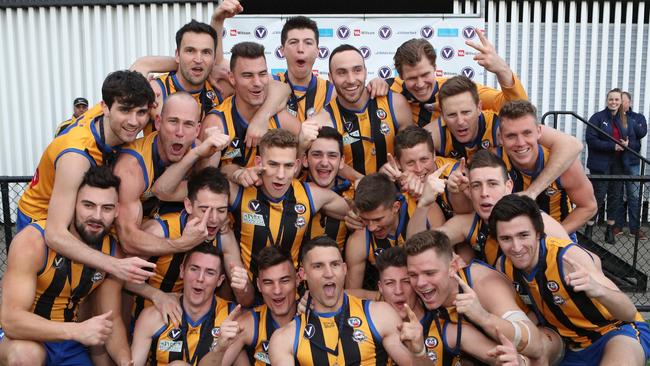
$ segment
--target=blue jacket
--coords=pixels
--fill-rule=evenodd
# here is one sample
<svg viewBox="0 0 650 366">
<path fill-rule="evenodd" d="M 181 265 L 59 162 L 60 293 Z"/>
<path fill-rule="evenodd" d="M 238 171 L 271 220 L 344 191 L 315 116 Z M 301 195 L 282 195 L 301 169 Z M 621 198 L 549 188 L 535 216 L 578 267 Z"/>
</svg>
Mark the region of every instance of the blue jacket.
<svg viewBox="0 0 650 366">
<path fill-rule="evenodd" d="M 588 126 L 585 134 L 585 138 L 588 148 L 588 153 L 587 166 L 592 174 L 604 174 L 609 172 L 610 164 L 615 157 L 615 143 L 589 126 Z M 591 116 L 589 122 L 598 127 L 611 136 L 613 136 L 613 126 L 616 125 L 620 133 L 620 139 L 628 138 L 630 142 L 630 147 L 632 147 L 632 141 L 638 141 L 634 134 L 634 129 L 629 128 L 625 129 L 621 126 L 621 122 L 618 115 L 613 116 L 609 110 L 607 108 L 598 112 Z"/>
<path fill-rule="evenodd" d="M 647 133 L 647 125 L 646 118 L 642 114 L 631 111 L 626 112 L 628 124 L 629 147 L 635 151 L 640 153 L 641 143 L 641 139 L 645 137 Z M 630 166 L 639 165 L 640 163 L 639 159 L 635 156 L 628 152 L 623 153 L 623 161 L 626 166 Z"/>
</svg>

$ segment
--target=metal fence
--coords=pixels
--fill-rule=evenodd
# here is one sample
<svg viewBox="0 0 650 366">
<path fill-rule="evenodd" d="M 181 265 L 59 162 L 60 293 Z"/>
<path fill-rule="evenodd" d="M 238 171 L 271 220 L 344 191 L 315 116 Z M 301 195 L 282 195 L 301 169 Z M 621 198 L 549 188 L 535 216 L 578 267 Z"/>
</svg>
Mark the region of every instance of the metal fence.
<svg viewBox="0 0 650 366">
<path fill-rule="evenodd" d="M 1 223 L 0 227 L 2 232 L 0 236 L 0 245 L 5 250 L 0 250 L 0 279 L 3 276 L 6 268 L 7 256 L 9 245 L 15 233 L 15 222 L 17 210 L 17 204 L 20 197 L 30 181 L 32 177 L 26 176 L 18 176 L 12 177 L 4 176 L 0 176 L 0 208 L 2 209 Z"/>
</svg>

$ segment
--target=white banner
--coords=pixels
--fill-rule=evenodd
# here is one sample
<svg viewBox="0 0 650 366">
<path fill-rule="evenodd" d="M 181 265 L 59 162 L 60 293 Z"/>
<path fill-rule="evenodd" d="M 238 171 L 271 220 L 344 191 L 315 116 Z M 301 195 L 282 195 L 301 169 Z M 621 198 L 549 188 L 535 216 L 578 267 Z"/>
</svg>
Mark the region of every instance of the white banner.
<svg viewBox="0 0 650 366">
<path fill-rule="evenodd" d="M 326 78 L 328 74 L 328 62 L 331 51 L 341 44 L 347 43 L 359 48 L 364 56 L 368 73 L 368 80 L 378 76 L 385 78 L 397 76 L 393 61 L 395 50 L 404 42 L 413 38 L 425 38 L 431 42 L 437 53 L 437 77 L 449 77 L 459 74 L 463 74 L 476 81 L 483 82 L 484 69 L 475 62 L 472 57 L 478 52 L 465 44 L 466 40 L 479 41 L 475 28 L 484 29 L 484 22 L 481 18 L 454 17 L 437 18 L 399 17 L 383 18 L 353 18 L 311 17 L 319 25 L 319 54 L 314 66 L 314 72 Z M 254 41 L 264 45 L 268 66 L 272 74 L 286 71 L 286 63 L 280 49 L 280 38 L 281 30 L 286 18 L 274 17 L 256 17 L 240 16 L 227 20 L 224 26 L 224 49 L 225 57 L 229 57 L 229 50 L 234 44 L 245 41 Z"/>
</svg>

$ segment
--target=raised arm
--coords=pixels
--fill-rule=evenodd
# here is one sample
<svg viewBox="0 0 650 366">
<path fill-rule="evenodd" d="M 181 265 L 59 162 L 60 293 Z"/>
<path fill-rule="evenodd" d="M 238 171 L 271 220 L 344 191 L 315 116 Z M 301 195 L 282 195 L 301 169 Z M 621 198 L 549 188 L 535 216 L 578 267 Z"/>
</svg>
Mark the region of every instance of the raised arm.
<svg viewBox="0 0 650 366">
<path fill-rule="evenodd" d="M 321 188 L 312 183 L 308 183 L 311 191 L 314 204 L 314 212 L 320 211 L 325 215 L 338 220 L 343 220 L 350 208 L 343 197 L 328 189 Z"/>
<path fill-rule="evenodd" d="M 549 186 L 564 172 L 565 172 L 578 157 L 583 147 L 582 143 L 574 137 L 546 126 L 542 126 L 542 133 L 539 140 L 540 144 L 550 149 L 549 159 L 544 168 L 536 178 L 525 191 L 527 195 L 534 199 Z"/>
<path fill-rule="evenodd" d="M 291 89 L 289 85 L 271 78 L 269 81 L 266 99 L 249 123 L 246 135 L 245 142 L 246 146 L 251 147 L 257 146 L 261 138 L 268 130 L 268 120 L 280 112 L 284 110 L 291 94 Z"/>
<path fill-rule="evenodd" d="M 178 64 L 174 57 L 168 56 L 144 56 L 139 58 L 130 66 L 129 70 L 139 72 L 146 77 L 151 73 L 162 73 L 174 71 L 178 68 Z"/>
<path fill-rule="evenodd" d="M 228 233 L 221 235 L 221 246 L 224 258 L 224 262 L 227 276 L 231 281 L 231 287 L 238 303 L 245 307 L 250 307 L 253 303 L 255 290 L 248 276 L 248 272 L 244 267 L 241 257 L 240 248 L 231 229 Z"/>
</svg>

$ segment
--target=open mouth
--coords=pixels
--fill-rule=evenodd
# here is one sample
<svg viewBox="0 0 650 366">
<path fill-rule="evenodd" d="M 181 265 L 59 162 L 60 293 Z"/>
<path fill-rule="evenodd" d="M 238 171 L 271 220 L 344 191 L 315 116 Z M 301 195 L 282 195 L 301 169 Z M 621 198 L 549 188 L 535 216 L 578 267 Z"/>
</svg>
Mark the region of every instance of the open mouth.
<svg viewBox="0 0 650 366">
<path fill-rule="evenodd" d="M 306 66 L 307 62 L 304 60 L 300 59 L 296 61 L 296 64 L 297 66 L 302 68 Z"/>
<path fill-rule="evenodd" d="M 201 67 L 193 67 L 191 70 L 192 74 L 196 76 L 199 76 L 203 74 L 204 69 Z"/>
<path fill-rule="evenodd" d="M 104 226 L 100 223 L 94 222 L 87 222 L 86 225 L 90 230 L 97 232 L 103 230 Z"/>
<path fill-rule="evenodd" d="M 211 237 L 215 235 L 219 229 L 219 227 L 217 226 L 207 226 L 208 233 Z"/>
<path fill-rule="evenodd" d="M 330 175 L 332 170 L 328 169 L 318 169 L 316 170 L 318 177 L 322 178 L 326 178 Z"/>
<path fill-rule="evenodd" d="M 329 297 L 333 297 L 335 295 L 336 291 L 336 284 L 334 283 L 328 283 L 323 286 L 323 288 L 324 294 Z"/>
<path fill-rule="evenodd" d="M 285 184 L 281 183 L 274 183 L 276 182 L 272 183 L 272 187 L 276 190 L 282 190 L 285 186 Z"/>
<path fill-rule="evenodd" d="M 284 304 L 286 298 L 284 297 L 280 297 L 282 298 L 276 298 L 272 299 L 272 303 L 276 306 L 280 306 Z"/>
<path fill-rule="evenodd" d="M 204 290 L 201 288 L 196 287 L 192 287 L 192 293 L 196 295 L 200 295 L 203 294 Z"/>
<path fill-rule="evenodd" d="M 437 293 L 437 290 L 433 289 L 428 289 L 424 290 L 421 290 L 420 292 L 420 296 L 425 302 L 429 303 L 433 302 Z"/>
<path fill-rule="evenodd" d="M 173 143 L 171 146 L 172 152 L 175 154 L 180 154 L 182 151 L 184 147 L 184 145 L 179 143 Z"/>
</svg>

